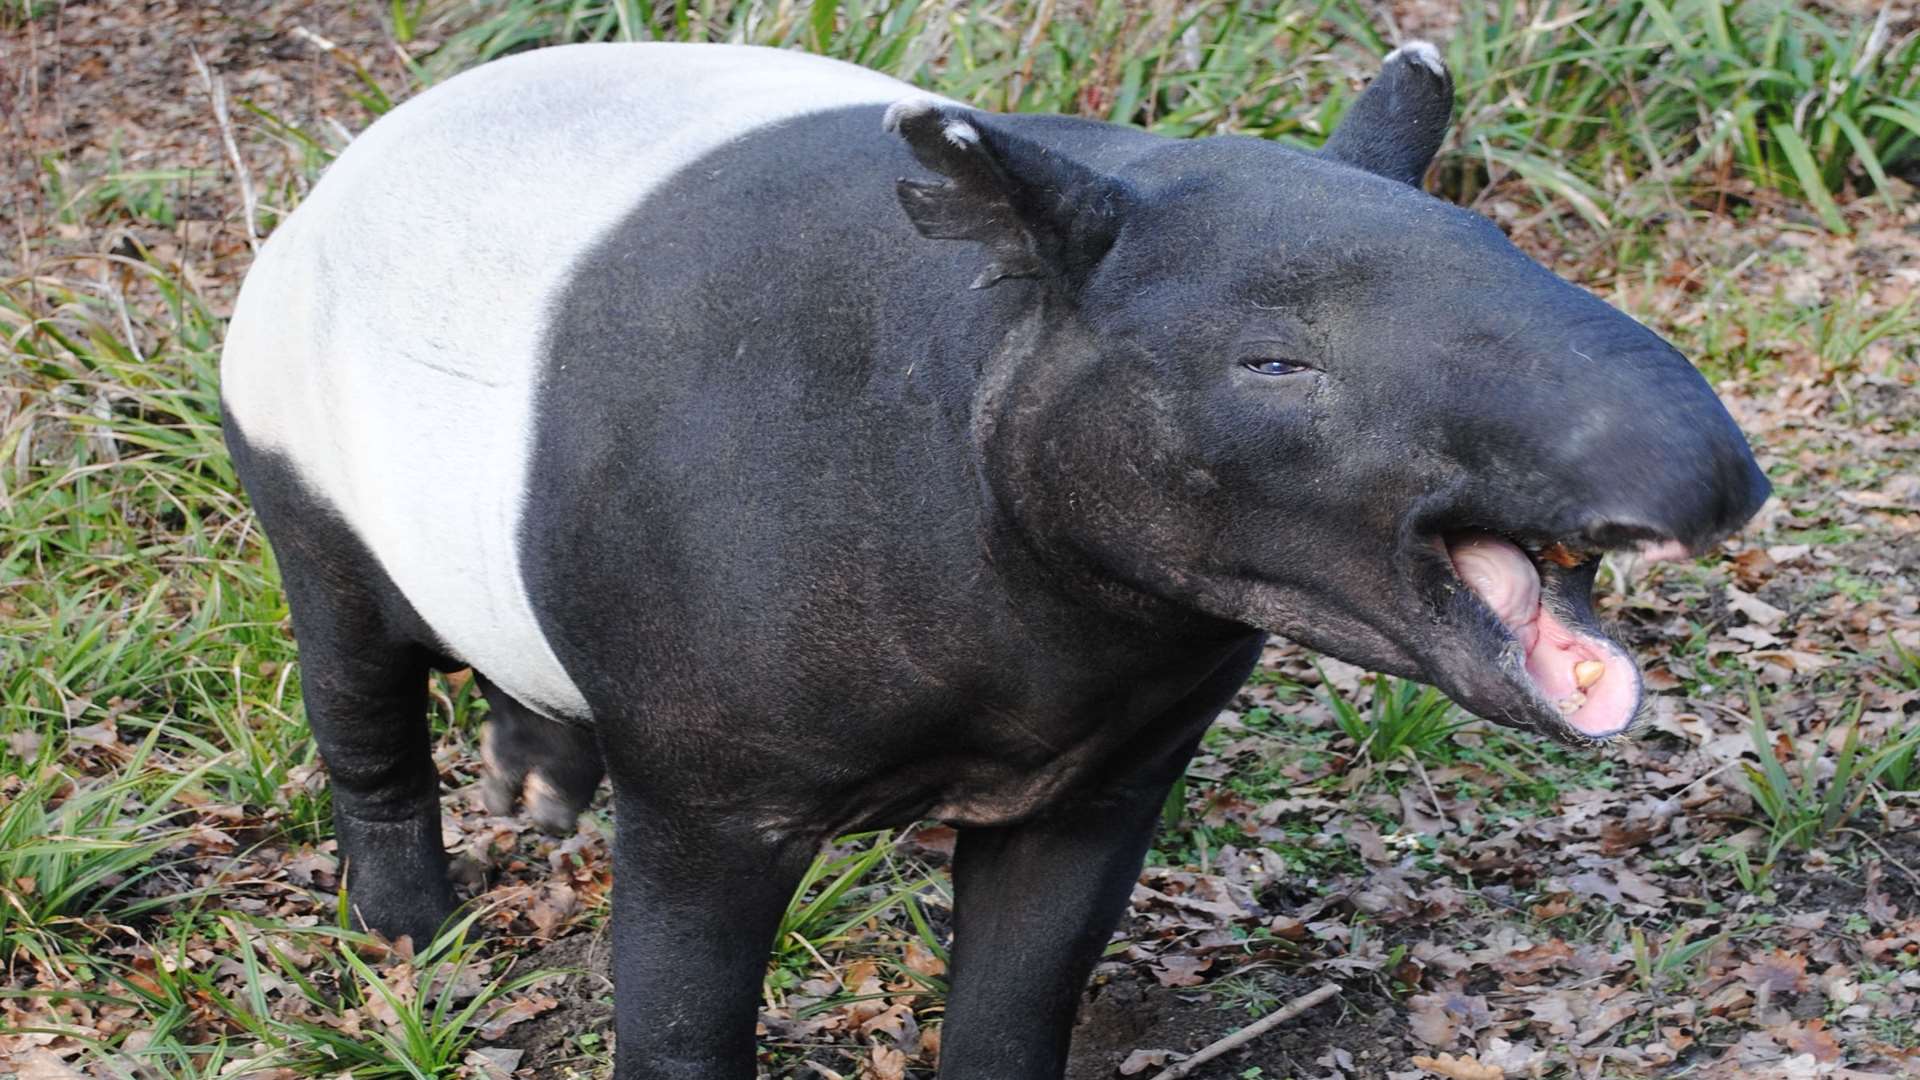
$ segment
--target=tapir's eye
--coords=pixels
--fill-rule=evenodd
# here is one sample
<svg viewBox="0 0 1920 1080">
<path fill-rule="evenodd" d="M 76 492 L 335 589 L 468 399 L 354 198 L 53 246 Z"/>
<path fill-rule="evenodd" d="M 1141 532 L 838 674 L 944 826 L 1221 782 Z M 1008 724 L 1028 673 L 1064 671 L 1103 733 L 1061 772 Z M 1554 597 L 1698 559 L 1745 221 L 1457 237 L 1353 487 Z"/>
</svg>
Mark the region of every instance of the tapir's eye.
<svg viewBox="0 0 1920 1080">
<path fill-rule="evenodd" d="M 1242 365 L 1251 371 L 1264 375 L 1281 376 L 1312 370 L 1306 365 L 1283 359 L 1259 358 L 1244 360 Z"/>
</svg>

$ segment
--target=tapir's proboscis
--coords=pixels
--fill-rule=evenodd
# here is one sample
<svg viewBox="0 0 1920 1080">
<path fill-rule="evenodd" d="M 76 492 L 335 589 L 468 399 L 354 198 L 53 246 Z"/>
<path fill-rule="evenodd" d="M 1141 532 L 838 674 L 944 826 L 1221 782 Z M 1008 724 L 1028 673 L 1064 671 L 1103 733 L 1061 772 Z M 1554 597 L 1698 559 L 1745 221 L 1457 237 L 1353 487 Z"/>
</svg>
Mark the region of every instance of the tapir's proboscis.
<svg viewBox="0 0 1920 1080">
<path fill-rule="evenodd" d="M 1588 745 L 1629 731 L 1643 700 L 1636 663 L 1598 627 L 1590 594 L 1602 553 L 1698 554 L 1746 522 L 1770 491 L 1742 435 L 1701 375 L 1657 334 L 1526 257 L 1489 222 L 1418 188 L 1451 120 L 1452 81 L 1432 45 L 1398 48 L 1317 154 L 1233 135 L 1179 141 L 1089 119 L 980 112 L 863 69 L 801 53 L 733 46 L 593 45 L 540 50 L 478 67 L 398 107 L 359 136 L 268 241 L 243 287 L 221 367 L 228 442 L 285 578 L 310 722 L 328 769 L 351 903 L 366 927 L 425 943 L 453 909 L 426 706 L 429 671 L 472 668 L 489 702 L 487 802 L 568 830 L 604 774 L 613 782 L 618 1078 L 741 1080 L 756 1073 L 755 1012 L 772 934 L 809 861 L 835 835 L 935 818 L 955 825 L 953 959 L 939 1074 L 948 1080 L 1059 1078 L 1084 981 L 1126 906 L 1168 791 L 1273 634 L 1371 670 L 1427 681 L 1484 719 Z"/>
</svg>

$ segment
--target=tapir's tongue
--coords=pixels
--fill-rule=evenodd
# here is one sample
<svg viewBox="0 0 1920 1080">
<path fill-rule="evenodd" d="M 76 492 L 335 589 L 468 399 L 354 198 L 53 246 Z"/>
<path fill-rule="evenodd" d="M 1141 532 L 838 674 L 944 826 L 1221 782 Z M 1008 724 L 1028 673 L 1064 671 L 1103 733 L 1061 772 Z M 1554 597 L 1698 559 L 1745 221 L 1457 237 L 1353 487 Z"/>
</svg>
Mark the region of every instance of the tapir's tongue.
<svg viewBox="0 0 1920 1080">
<path fill-rule="evenodd" d="M 1457 574 L 1510 631 L 1525 653 L 1525 669 L 1541 696 L 1558 707 L 1569 724 L 1580 732 L 1597 737 L 1617 733 L 1630 723 L 1637 705 L 1638 682 L 1632 660 L 1607 638 L 1567 623 L 1541 603 L 1542 583 L 1533 563 L 1516 545 L 1491 534 L 1471 533 L 1454 538 L 1447 546 Z"/>
</svg>

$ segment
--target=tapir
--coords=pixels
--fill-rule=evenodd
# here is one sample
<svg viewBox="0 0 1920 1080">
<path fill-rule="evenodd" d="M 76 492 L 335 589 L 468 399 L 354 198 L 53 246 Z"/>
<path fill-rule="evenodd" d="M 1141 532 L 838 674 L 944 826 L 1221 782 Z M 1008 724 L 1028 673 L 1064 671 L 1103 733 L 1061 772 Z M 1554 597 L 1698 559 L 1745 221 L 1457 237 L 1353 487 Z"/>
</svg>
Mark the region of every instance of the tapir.
<svg viewBox="0 0 1920 1080">
<path fill-rule="evenodd" d="M 1317 153 L 1237 135 L 1179 140 L 1085 118 L 983 112 L 833 59 L 753 47 L 635 44 L 546 48 L 480 66 L 401 104 L 357 137 L 265 244 L 238 299 L 221 363 L 226 438 L 285 581 L 308 718 L 327 766 L 352 907 L 373 931 L 428 940 L 453 908 L 425 706 L 428 672 L 472 667 L 495 713 L 493 801 L 525 797 L 563 826 L 605 773 L 612 783 L 617 1076 L 623 1080 L 740 1080 L 756 1073 L 756 1007 L 772 934 L 815 850 L 835 835 L 935 818 L 955 825 L 953 965 L 939 1072 L 947 1080 L 1059 1078 L 1083 984 L 1127 904 L 1165 797 L 1274 634 L 1368 669 L 1430 682 L 1485 719 L 1590 746 L 1628 731 L 1643 700 L 1635 661 L 1598 626 L 1590 593 L 1603 552 L 1700 553 L 1746 522 L 1770 491 L 1744 437 L 1704 378 L 1660 336 L 1520 253 L 1490 221 L 1422 192 L 1420 183 L 1450 124 L 1452 82 L 1434 47 L 1398 48 Z"/>
</svg>

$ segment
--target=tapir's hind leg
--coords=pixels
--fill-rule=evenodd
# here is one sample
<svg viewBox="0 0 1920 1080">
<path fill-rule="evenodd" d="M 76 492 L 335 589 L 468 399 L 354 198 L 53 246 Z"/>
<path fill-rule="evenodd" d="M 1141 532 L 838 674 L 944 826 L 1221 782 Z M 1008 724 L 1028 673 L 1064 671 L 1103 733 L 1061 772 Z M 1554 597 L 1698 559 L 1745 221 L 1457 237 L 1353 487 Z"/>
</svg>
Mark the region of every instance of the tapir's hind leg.
<svg viewBox="0 0 1920 1080">
<path fill-rule="evenodd" d="M 482 781 L 482 794 L 490 814 L 508 815 L 522 801 L 533 823 L 546 832 L 563 837 L 576 830 L 578 816 L 590 802 L 606 770 L 592 728 L 551 720 L 531 710 L 476 672 L 476 679 L 489 705 L 489 717 L 481 733 L 482 755 L 487 772 Z"/>
<path fill-rule="evenodd" d="M 392 938 L 410 934 L 417 948 L 429 943 L 454 905 L 441 838 L 437 774 L 431 755 L 425 688 L 433 656 L 424 627 L 364 545 L 330 508 L 314 499 L 283 459 L 251 449 L 230 418 L 225 433 L 237 469 L 273 545 L 291 610 L 307 716 L 330 776 L 336 833 L 353 908 L 363 924 Z"/>
</svg>

